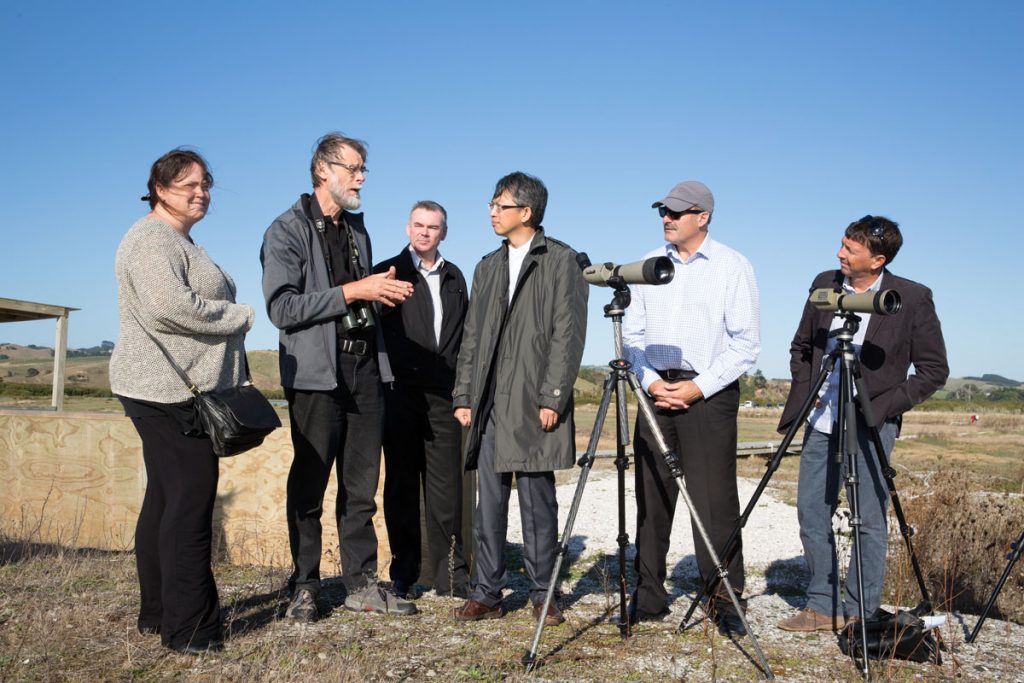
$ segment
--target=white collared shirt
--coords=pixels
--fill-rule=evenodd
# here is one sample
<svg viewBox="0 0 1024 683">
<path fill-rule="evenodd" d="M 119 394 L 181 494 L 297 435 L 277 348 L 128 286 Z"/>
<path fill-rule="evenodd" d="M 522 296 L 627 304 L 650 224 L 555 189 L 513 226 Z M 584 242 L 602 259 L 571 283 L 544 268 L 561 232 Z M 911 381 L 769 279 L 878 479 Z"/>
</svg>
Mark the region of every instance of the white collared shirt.
<svg viewBox="0 0 1024 683">
<path fill-rule="evenodd" d="M 510 242 L 508 246 L 509 279 L 508 298 L 508 302 L 511 303 L 522 266 L 526 256 L 529 252 L 533 241 L 532 238 L 518 247 L 514 247 Z"/>
<path fill-rule="evenodd" d="M 831 373 L 819 392 L 817 405 L 811 412 L 807 419 L 808 423 L 814 430 L 827 434 L 831 434 L 833 425 L 837 418 L 838 402 L 840 387 L 840 373 L 834 363 Z M 855 352 L 859 358 L 860 352 L 871 317 L 871 313 L 858 313 L 861 321 L 852 341 Z M 825 349 L 825 358 L 833 351 L 837 344 L 836 338 L 830 334 Z M 884 274 L 880 274 L 872 284 L 865 291 L 879 291 Z M 842 317 L 834 316 L 830 328 L 830 333 L 842 327 L 843 321 Z M 849 283 L 848 278 L 844 278 L 842 286 L 845 293 L 855 293 L 854 289 Z"/>
<path fill-rule="evenodd" d="M 675 271 L 672 281 L 664 285 L 632 285 L 632 303 L 626 308 L 623 325 L 625 354 L 644 389 L 660 378 L 656 371 L 674 369 L 695 371 L 699 374 L 695 381 L 705 397 L 710 397 L 736 380 L 755 363 L 760 349 L 759 326 L 759 293 L 751 263 L 738 252 L 706 236 L 699 248 L 684 262 L 671 242 L 648 253 L 644 259 L 665 255 L 672 260 Z"/>
<path fill-rule="evenodd" d="M 427 269 L 423 264 L 422 260 L 410 244 L 409 249 L 414 266 L 426 282 L 431 295 L 433 310 L 433 324 L 436 343 L 440 346 L 443 315 L 443 308 L 441 296 L 441 268 L 445 263 L 443 257 L 438 252 L 432 269 Z"/>
</svg>

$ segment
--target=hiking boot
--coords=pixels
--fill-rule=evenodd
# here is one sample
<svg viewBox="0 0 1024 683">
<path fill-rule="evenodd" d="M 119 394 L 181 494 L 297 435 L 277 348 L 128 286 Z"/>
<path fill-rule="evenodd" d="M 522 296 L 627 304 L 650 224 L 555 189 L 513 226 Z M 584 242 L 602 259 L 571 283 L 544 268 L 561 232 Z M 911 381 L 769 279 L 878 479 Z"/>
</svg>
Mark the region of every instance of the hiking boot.
<svg viewBox="0 0 1024 683">
<path fill-rule="evenodd" d="M 399 615 L 406 616 L 416 614 L 418 610 L 414 604 L 397 596 L 390 590 L 376 580 L 371 580 L 365 587 L 350 594 L 346 597 L 344 605 L 349 611 Z"/>
<path fill-rule="evenodd" d="M 804 608 L 794 615 L 778 623 L 777 627 L 785 631 L 800 632 L 833 631 L 842 629 L 846 624 L 846 619 L 841 614 L 834 617 L 819 613 L 810 608 Z"/>
<path fill-rule="evenodd" d="M 298 589 L 294 594 L 285 612 L 285 617 L 295 621 L 308 623 L 316 620 L 319 616 L 319 611 L 316 604 L 314 595 L 312 591 L 308 589 Z"/>
</svg>

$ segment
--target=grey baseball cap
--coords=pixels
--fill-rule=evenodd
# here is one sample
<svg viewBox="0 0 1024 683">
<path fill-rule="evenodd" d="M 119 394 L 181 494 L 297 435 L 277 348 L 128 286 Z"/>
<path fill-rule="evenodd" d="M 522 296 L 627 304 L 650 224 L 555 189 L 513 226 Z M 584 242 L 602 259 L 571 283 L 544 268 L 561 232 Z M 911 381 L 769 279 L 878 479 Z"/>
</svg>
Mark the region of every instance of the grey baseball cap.
<svg viewBox="0 0 1024 683">
<path fill-rule="evenodd" d="M 664 205 L 674 211 L 684 211 L 696 207 L 706 210 L 709 214 L 714 212 L 714 198 L 707 186 L 698 181 L 684 181 L 675 185 L 666 197 L 652 204 L 652 209 Z"/>
</svg>

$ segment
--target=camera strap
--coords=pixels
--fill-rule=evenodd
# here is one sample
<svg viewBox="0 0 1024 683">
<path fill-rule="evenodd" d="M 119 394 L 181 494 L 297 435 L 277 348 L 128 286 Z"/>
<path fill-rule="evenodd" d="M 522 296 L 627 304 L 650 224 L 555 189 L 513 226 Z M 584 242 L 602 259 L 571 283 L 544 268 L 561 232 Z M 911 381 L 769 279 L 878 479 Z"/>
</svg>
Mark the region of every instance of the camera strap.
<svg viewBox="0 0 1024 683">
<path fill-rule="evenodd" d="M 364 278 L 364 274 L 360 264 L 359 250 L 354 239 L 353 231 L 346 220 L 343 212 L 341 216 L 341 222 L 344 227 L 348 240 L 350 252 L 350 259 L 352 266 L 352 270 L 356 280 Z"/>
<path fill-rule="evenodd" d="M 330 248 L 326 240 L 325 229 L 326 231 L 326 220 L 314 195 L 303 195 L 303 207 L 314 224 L 322 251 L 330 285 L 335 286 L 336 282 Z"/>
</svg>

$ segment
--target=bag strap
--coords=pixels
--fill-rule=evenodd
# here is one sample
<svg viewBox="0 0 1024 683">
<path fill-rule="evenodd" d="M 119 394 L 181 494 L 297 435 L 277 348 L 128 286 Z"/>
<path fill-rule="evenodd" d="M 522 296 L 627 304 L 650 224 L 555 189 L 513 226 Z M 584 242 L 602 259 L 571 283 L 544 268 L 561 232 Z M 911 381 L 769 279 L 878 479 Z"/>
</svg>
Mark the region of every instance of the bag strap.
<svg viewBox="0 0 1024 683">
<path fill-rule="evenodd" d="M 179 367 L 165 347 L 141 322 L 135 312 L 130 310 L 131 315 L 139 326 L 149 337 L 165 356 L 168 362 L 187 387 L 189 392 L 194 396 L 198 396 L 200 392 L 185 372 Z"/>
<path fill-rule="evenodd" d="M 142 323 L 134 311 L 129 311 L 139 326 L 161 351 L 173 369 L 186 386 L 189 392 L 194 396 L 199 396 L 201 392 L 184 371 L 176 363 L 166 348 Z M 242 357 L 245 370 L 246 380 L 251 384 L 252 382 L 246 354 L 243 347 Z"/>
</svg>

